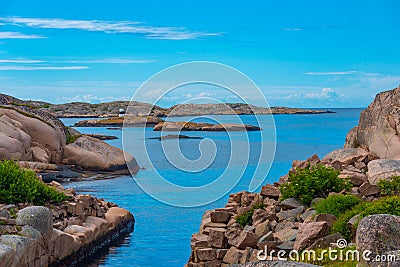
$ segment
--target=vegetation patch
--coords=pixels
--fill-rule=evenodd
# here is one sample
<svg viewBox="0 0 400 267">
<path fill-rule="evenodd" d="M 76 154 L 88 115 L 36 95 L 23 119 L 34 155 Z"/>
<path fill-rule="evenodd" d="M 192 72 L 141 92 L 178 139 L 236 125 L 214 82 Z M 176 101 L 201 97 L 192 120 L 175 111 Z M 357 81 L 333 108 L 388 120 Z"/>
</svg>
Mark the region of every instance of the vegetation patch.
<svg viewBox="0 0 400 267">
<path fill-rule="evenodd" d="M 254 205 L 253 205 L 251 209 L 236 218 L 236 222 L 243 227 L 244 227 L 247 225 L 252 225 L 252 217 L 256 209 L 260 209 L 264 208 L 264 204 L 263 203 L 259 203 Z"/>
<path fill-rule="evenodd" d="M 337 217 L 342 214 L 351 209 L 360 203 L 361 201 L 358 197 L 351 195 L 341 195 L 337 194 L 335 195 L 331 195 L 317 203 L 314 207 L 318 214 L 322 214 L 325 213 L 333 215 Z"/>
<path fill-rule="evenodd" d="M 319 164 L 313 167 L 309 166 L 305 168 L 296 170 L 296 171 L 289 174 L 288 181 L 280 186 L 280 188 L 282 199 L 292 198 L 296 198 L 305 204 L 310 204 L 313 198 L 318 197 L 322 197 L 326 198 L 329 193 L 334 192 L 339 192 L 345 189 L 350 191 L 352 185 L 348 179 L 342 179 L 338 177 L 339 173 L 340 172 L 332 168 Z"/>
<path fill-rule="evenodd" d="M 387 180 L 383 180 L 379 181 L 377 185 L 379 186 L 381 193 L 381 195 L 388 196 L 400 195 L 400 176 L 394 176 Z"/>
<path fill-rule="evenodd" d="M 336 249 L 338 253 L 334 253 L 332 257 L 337 256 L 336 261 L 329 257 L 329 253 L 327 253 L 328 249 L 316 249 L 315 254 L 316 256 L 309 260 L 306 254 L 302 260 L 301 257 L 299 261 L 319 266 L 332 267 L 356 267 L 358 263 L 357 258 L 352 252 L 356 250 L 356 246 L 353 246 L 340 249 Z"/>
<path fill-rule="evenodd" d="M 68 199 L 68 197 L 64 194 L 47 185 L 41 181 L 37 179 L 35 172 L 31 170 L 20 168 L 15 161 L 5 160 L 0 162 L 0 203 L 12 204 L 21 203 L 31 203 L 35 205 L 43 205 L 49 203 L 58 203 Z"/>
<path fill-rule="evenodd" d="M 350 219 L 357 215 L 360 215 L 358 219 L 359 221 L 363 218 L 370 215 L 379 214 L 387 214 L 400 216 L 400 196 L 391 196 L 387 197 L 383 197 L 375 201 L 369 202 L 362 202 L 355 206 L 351 209 L 339 215 L 337 221 L 333 225 L 331 230 L 333 234 L 334 233 L 340 232 L 349 242 L 354 238 L 354 234 L 348 226 L 348 223 Z M 355 228 L 357 228 L 358 224 L 356 221 Z"/>
</svg>

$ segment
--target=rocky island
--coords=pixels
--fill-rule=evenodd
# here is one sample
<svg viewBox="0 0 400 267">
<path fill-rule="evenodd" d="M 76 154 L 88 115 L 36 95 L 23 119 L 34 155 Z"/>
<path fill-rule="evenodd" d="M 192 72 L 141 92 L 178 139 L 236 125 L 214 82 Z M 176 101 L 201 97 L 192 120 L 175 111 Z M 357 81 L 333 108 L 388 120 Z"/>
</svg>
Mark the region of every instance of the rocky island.
<svg viewBox="0 0 400 267">
<path fill-rule="evenodd" d="M 153 130 L 156 131 L 213 131 L 259 131 L 262 129 L 256 126 L 251 125 L 233 124 L 215 124 L 205 123 L 183 122 L 161 122 L 154 126 Z"/>
<path fill-rule="evenodd" d="M 33 107 L 48 112 L 57 117 L 74 117 L 78 118 L 103 117 L 113 117 L 118 113 L 120 109 L 124 109 L 128 115 L 141 117 L 145 116 L 164 117 L 168 116 L 172 117 L 206 115 L 228 115 L 239 114 L 239 115 L 254 114 L 311 114 L 332 113 L 332 111 L 326 110 L 305 109 L 284 107 L 271 107 L 270 109 L 242 103 L 208 104 L 181 104 L 173 106 L 169 108 L 163 108 L 158 106 L 140 102 L 118 101 L 96 104 L 85 103 L 81 102 L 75 102 L 63 104 L 55 104 L 33 101 L 26 101 L 25 105 Z M 151 114 L 147 114 L 149 109 Z"/>
<path fill-rule="evenodd" d="M 316 154 L 304 161 L 295 160 L 288 174 L 280 178 L 277 183 L 264 185 L 259 193 L 241 192 L 231 194 L 225 207 L 209 210 L 204 213 L 198 232 L 193 235 L 191 241 L 191 253 L 187 267 L 212 266 L 264 266 L 366 266 L 376 267 L 385 266 L 399 266 L 400 260 L 400 143 L 400 87 L 395 89 L 378 94 L 372 104 L 361 113 L 359 124 L 349 132 L 344 148 L 333 151 L 321 159 Z M 391 262 L 367 261 L 362 258 L 358 261 L 336 262 L 325 259 L 308 261 L 314 265 L 292 261 L 279 261 L 276 254 L 267 261 L 260 261 L 258 255 L 265 256 L 272 251 L 284 251 L 286 259 L 291 251 L 314 251 L 337 246 L 336 241 L 347 239 L 348 246 L 343 249 L 371 250 L 371 259 L 378 255 L 391 255 Z M 331 183 L 324 190 L 322 184 Z"/>
</svg>

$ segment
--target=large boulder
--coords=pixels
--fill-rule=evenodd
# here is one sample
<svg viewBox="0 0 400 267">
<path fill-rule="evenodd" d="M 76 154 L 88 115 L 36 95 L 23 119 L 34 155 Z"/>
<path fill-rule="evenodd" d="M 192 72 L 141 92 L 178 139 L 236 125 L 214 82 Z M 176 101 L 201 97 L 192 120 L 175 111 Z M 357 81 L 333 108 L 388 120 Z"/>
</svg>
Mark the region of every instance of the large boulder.
<svg viewBox="0 0 400 267">
<path fill-rule="evenodd" d="M 53 230 L 53 215 L 51 210 L 45 207 L 41 206 L 30 206 L 19 211 L 16 223 L 21 226 L 28 225 L 37 230 L 48 240 L 50 240 L 52 236 Z"/>
<path fill-rule="evenodd" d="M 47 163 L 60 163 L 62 159 L 63 149 L 66 143 L 66 138 L 64 130 L 59 124 L 63 124 L 56 118 L 49 116 L 49 118 L 42 118 L 37 114 L 32 113 L 7 106 L 0 106 L 0 159 L 12 159 L 26 161 L 37 161 Z"/>
<path fill-rule="evenodd" d="M 325 156 L 322 160 L 324 162 L 331 162 L 338 161 L 345 164 L 351 164 L 368 155 L 368 153 L 366 150 L 359 148 L 345 148 L 341 149 L 338 149 L 331 152 Z"/>
<path fill-rule="evenodd" d="M 81 136 L 74 142 L 65 146 L 63 163 L 65 164 L 74 165 L 79 168 L 87 170 L 105 170 L 118 171 L 127 170 L 129 165 L 131 171 L 136 172 L 138 171 L 138 166 L 136 160 L 129 154 L 118 148 L 112 146 L 102 141 L 92 137 L 86 136 Z"/>
<path fill-rule="evenodd" d="M 400 87 L 399 87 L 392 90 L 383 92 L 377 95 L 374 101 L 361 113 L 359 123 L 357 127 L 350 131 L 347 138 L 345 147 L 360 147 L 368 150 L 373 154 L 383 159 L 393 159 L 400 160 Z"/>
<path fill-rule="evenodd" d="M 400 160 L 395 160 L 377 159 L 379 160 L 375 160 L 368 163 L 368 171 L 367 175 L 369 183 L 375 185 L 380 181 L 383 180 L 388 180 L 390 177 L 395 176 L 399 176 L 400 174 Z"/>
<path fill-rule="evenodd" d="M 359 251 L 371 251 L 371 255 L 369 255 L 369 258 L 372 259 L 377 255 L 381 255 L 395 251 L 400 250 L 400 217 L 392 215 L 384 214 L 378 214 L 365 217 L 359 223 L 356 235 L 356 246 Z M 369 263 L 364 262 L 364 265 L 360 266 L 388 266 L 386 265 L 379 265 L 379 263 L 367 262 Z"/>
<path fill-rule="evenodd" d="M 294 249 L 298 251 L 300 251 L 306 248 L 311 245 L 317 240 L 327 235 L 329 230 L 329 226 L 327 222 L 313 222 L 311 223 L 304 223 L 300 225 L 297 237 L 294 245 Z"/>
</svg>

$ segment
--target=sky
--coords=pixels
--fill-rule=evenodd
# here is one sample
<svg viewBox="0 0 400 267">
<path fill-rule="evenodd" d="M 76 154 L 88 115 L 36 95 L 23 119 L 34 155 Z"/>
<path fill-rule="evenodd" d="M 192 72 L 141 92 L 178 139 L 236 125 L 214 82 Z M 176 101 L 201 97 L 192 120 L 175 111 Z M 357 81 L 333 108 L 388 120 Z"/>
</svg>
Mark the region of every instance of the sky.
<svg viewBox="0 0 400 267">
<path fill-rule="evenodd" d="M 365 107 L 372 101 L 376 93 L 397 87 L 400 83 L 400 21 L 398 17 L 399 1 L 245 1 L 101 1 L 25 1 L 1 0 L 0 8 L 0 92 L 24 99 L 41 100 L 54 103 L 81 101 L 96 103 L 117 100 L 129 100 L 139 86 L 154 74 L 176 64 L 193 61 L 211 61 L 228 65 L 242 72 L 252 79 L 263 92 L 271 106 L 310 107 Z M 218 98 L 222 101 L 231 101 L 228 95 L 214 88 L 199 85 L 188 87 L 175 95 L 165 96 L 164 105 L 178 104 L 191 98 L 205 96 Z M 259 101 L 243 90 L 243 98 L 254 105 Z M 157 94 L 157 88 L 153 88 L 148 94 Z"/>
</svg>

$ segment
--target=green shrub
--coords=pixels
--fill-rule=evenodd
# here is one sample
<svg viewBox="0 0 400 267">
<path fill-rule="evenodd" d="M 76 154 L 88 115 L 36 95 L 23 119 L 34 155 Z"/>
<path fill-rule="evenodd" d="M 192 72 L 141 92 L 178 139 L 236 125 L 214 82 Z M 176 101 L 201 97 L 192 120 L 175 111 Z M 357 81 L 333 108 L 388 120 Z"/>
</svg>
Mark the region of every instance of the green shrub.
<svg viewBox="0 0 400 267">
<path fill-rule="evenodd" d="M 360 214 L 365 207 L 366 203 L 365 202 L 361 202 L 361 203 L 349 210 L 337 216 L 337 220 L 334 223 L 331 229 L 331 233 L 337 233 L 337 232 L 341 233 L 344 238 L 349 241 L 352 241 L 353 237 L 353 233 L 352 232 L 348 227 L 348 223 L 350 219 L 359 214 Z"/>
<path fill-rule="evenodd" d="M 370 215 L 379 214 L 388 214 L 400 216 L 400 196 L 392 196 L 388 197 L 383 197 L 375 201 L 371 202 L 362 202 L 356 206 L 349 210 L 343 213 L 337 217 L 337 221 L 333 225 L 331 229 L 332 233 L 340 232 L 349 242 L 354 238 L 353 234 L 347 226 L 348 221 L 353 217 L 358 214 L 360 214 L 359 220 L 365 217 Z M 357 223 L 356 226 L 357 229 Z"/>
<path fill-rule="evenodd" d="M 251 209 L 250 210 L 246 212 L 241 215 L 240 215 L 236 218 L 236 222 L 243 227 L 244 227 L 247 225 L 252 225 L 252 217 L 256 209 L 261 209 L 265 206 L 264 205 L 263 203 L 259 203 L 254 205 L 253 205 Z"/>
<path fill-rule="evenodd" d="M 329 214 L 333 215 L 337 217 L 341 214 L 352 208 L 360 203 L 361 201 L 358 197 L 351 195 L 331 195 L 326 198 L 327 199 L 322 200 L 315 205 L 314 207 L 318 214 L 326 213 Z"/>
<path fill-rule="evenodd" d="M 45 104 L 40 107 L 42 108 L 46 108 L 46 109 L 50 108 L 50 104 Z"/>
<path fill-rule="evenodd" d="M 368 216 L 368 215 L 379 214 L 388 214 L 400 216 L 400 196 L 391 196 L 387 197 L 384 197 L 372 202 L 367 203 L 367 204 L 364 210 L 360 213 L 362 218 Z"/>
<path fill-rule="evenodd" d="M 332 168 L 321 165 L 317 165 L 313 167 L 309 166 L 303 169 L 296 170 L 296 171 L 289 174 L 288 182 L 281 185 L 280 188 L 282 199 L 292 198 L 296 198 L 305 204 L 309 204 L 314 197 L 322 197 L 326 198 L 330 192 L 339 192 L 344 189 L 351 190 L 352 185 L 348 179 L 344 179 L 338 178 L 339 173 L 340 172 Z"/>
<path fill-rule="evenodd" d="M 19 203 L 31 203 L 35 205 L 43 205 L 50 202 L 54 202 L 56 203 L 61 202 L 67 199 L 66 195 L 45 184 L 37 179 L 36 175 L 32 170 L 22 169 L 13 161 L 6 160 L 0 162 L 0 203 L 12 204 Z"/>
<path fill-rule="evenodd" d="M 78 138 L 82 136 L 82 134 L 71 135 L 70 130 L 69 132 L 69 128 L 68 126 L 64 127 L 67 129 L 65 129 L 66 137 L 66 143 L 69 144 L 75 142 Z"/>
<path fill-rule="evenodd" d="M 384 195 L 389 196 L 400 195 L 400 176 L 392 176 L 389 181 L 385 180 L 382 180 L 378 182 L 378 185 L 381 191 L 381 194 Z"/>
</svg>

